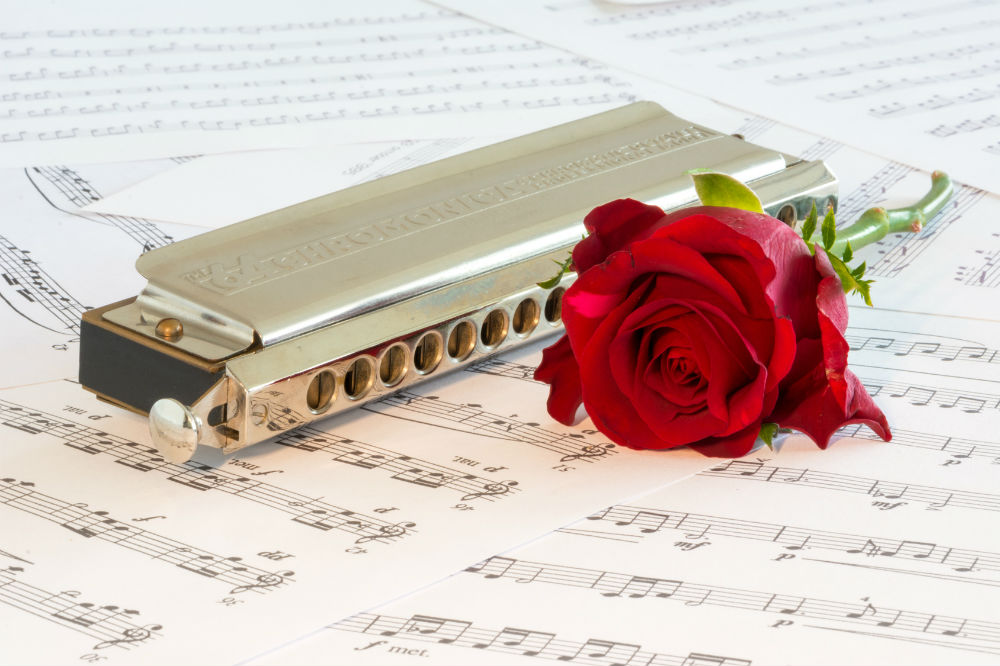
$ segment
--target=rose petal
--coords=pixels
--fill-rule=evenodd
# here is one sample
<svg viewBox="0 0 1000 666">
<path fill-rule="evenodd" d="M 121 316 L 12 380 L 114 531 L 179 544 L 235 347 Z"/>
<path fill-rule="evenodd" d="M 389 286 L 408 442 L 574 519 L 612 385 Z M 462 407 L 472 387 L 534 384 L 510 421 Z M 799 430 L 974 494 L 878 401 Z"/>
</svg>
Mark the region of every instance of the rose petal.
<svg viewBox="0 0 1000 666">
<path fill-rule="evenodd" d="M 775 421 L 781 426 L 801 431 L 811 438 L 821 449 L 825 449 L 834 433 L 843 426 L 858 423 L 866 424 L 881 438 L 886 441 L 891 440 L 891 432 L 884 415 L 868 394 L 858 378 L 849 370 L 844 370 L 844 385 L 846 389 L 846 406 L 842 406 L 829 385 L 823 382 L 823 367 L 817 367 L 814 372 L 813 384 L 823 387 L 803 397 L 790 411 L 780 402 L 781 413 L 775 412 Z"/>
<path fill-rule="evenodd" d="M 534 379 L 550 384 L 550 389 L 547 404 L 547 410 L 554 419 L 566 425 L 575 424 L 578 409 L 582 402 L 579 369 L 567 336 L 564 335 L 553 345 L 543 350 L 541 362 L 534 373 Z"/>
<path fill-rule="evenodd" d="M 696 207 L 681 211 L 687 218 L 707 217 L 731 229 L 745 243 L 750 240 L 749 246 L 757 247 L 772 267 L 774 279 L 768 279 L 766 274 L 760 274 L 760 280 L 778 315 L 791 318 L 799 337 L 819 337 L 814 305 L 810 298 L 803 298 L 803 294 L 814 294 L 820 278 L 817 274 L 813 255 L 797 233 L 786 225 L 767 215 L 725 208 L 709 207 Z M 675 220 L 672 212 L 659 226 L 656 236 L 666 236 L 704 253 L 734 254 L 729 238 L 733 234 L 710 233 L 706 225 L 692 220 Z M 755 253 L 749 251 L 744 255 L 750 259 Z M 751 262 L 756 270 L 761 264 Z"/>
<path fill-rule="evenodd" d="M 728 457 L 732 458 L 744 456 L 751 451 L 759 434 L 761 423 L 756 422 L 739 431 L 724 437 L 711 438 L 689 447 L 694 451 L 710 457 Z"/>
<path fill-rule="evenodd" d="M 630 198 L 614 201 L 596 208 L 585 217 L 584 224 L 590 234 L 575 246 L 573 253 L 574 269 L 581 273 L 602 262 L 613 252 L 625 248 L 629 243 L 646 238 L 659 226 L 665 216 L 661 208 L 641 203 Z"/>
</svg>

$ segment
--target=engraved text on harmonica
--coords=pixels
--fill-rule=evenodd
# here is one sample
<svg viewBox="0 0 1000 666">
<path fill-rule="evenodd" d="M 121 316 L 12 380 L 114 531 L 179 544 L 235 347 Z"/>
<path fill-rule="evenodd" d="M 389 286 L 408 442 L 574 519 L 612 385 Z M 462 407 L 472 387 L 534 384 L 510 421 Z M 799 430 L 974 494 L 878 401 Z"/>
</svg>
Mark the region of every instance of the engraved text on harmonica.
<svg viewBox="0 0 1000 666">
<path fill-rule="evenodd" d="M 715 131 L 693 126 L 668 132 L 535 172 L 509 179 L 499 184 L 479 189 L 379 221 L 367 224 L 351 231 L 309 241 L 260 257 L 245 253 L 227 261 L 213 262 L 199 269 L 183 273 L 182 278 L 215 293 L 229 295 L 309 267 L 369 248 L 381 242 L 405 236 L 417 231 L 572 181 L 666 152 L 683 145 L 718 135 Z"/>
</svg>

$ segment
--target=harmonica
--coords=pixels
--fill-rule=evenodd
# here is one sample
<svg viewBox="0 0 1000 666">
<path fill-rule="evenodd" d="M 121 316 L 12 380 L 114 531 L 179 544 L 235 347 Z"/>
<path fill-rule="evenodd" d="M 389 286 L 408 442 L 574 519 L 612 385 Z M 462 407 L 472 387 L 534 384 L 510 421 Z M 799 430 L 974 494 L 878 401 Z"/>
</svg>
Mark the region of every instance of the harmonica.
<svg viewBox="0 0 1000 666">
<path fill-rule="evenodd" d="M 671 210 L 697 201 L 689 170 L 700 167 L 727 173 L 752 186 L 768 213 L 790 223 L 805 217 L 812 207 L 836 206 L 837 180 L 822 162 L 801 160 L 681 119 L 653 103 L 640 102 L 442 160 L 309 200 L 145 253 L 135 265 L 148 284 L 137 297 L 85 312 L 81 328 L 80 383 L 103 400 L 148 416 L 152 441 L 166 461 L 185 462 L 203 445 L 229 453 L 316 420 L 336 414 L 561 330 L 561 298 L 576 276 L 570 272 L 549 289 L 538 285 L 552 276 L 585 231 L 581 220 L 593 207 L 627 196 Z"/>
</svg>

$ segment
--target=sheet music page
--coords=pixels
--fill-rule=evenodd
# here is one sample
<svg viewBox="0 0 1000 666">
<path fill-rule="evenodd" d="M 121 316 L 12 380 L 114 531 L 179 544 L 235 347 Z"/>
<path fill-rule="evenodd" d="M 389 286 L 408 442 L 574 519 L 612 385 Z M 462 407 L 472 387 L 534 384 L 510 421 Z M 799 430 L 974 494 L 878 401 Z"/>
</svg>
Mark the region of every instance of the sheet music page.
<svg viewBox="0 0 1000 666">
<path fill-rule="evenodd" d="M 995 530 L 968 528 L 989 524 L 1000 505 L 989 457 L 943 467 L 941 453 L 845 439 L 820 456 L 810 442 L 792 437 L 772 453 L 764 449 L 743 460 L 721 461 L 696 477 L 635 500 L 607 507 L 533 544 L 487 558 L 428 590 L 336 623 L 324 633 L 252 662 L 260 664 L 497 663 L 542 663 L 543 659 L 595 665 L 683 664 L 690 666 L 744 666 L 748 664 L 993 664 L 1000 652 L 1000 624 L 996 578 L 1000 546 Z"/>
<path fill-rule="evenodd" d="M 128 215 L 166 221 L 177 221 L 209 228 L 230 224 L 348 187 L 355 184 L 495 142 L 485 137 L 348 144 L 333 152 L 326 148 L 272 150 L 205 155 L 88 204 L 84 210 L 88 212 Z M 212 195 L 193 201 L 189 198 L 176 196 L 177 192 L 201 190 L 204 183 L 211 183 Z"/>
<path fill-rule="evenodd" d="M 495 373 L 468 372 L 394 395 L 339 418 L 296 430 L 230 457 L 204 452 L 187 464 L 167 464 L 150 445 L 146 419 L 100 402 L 73 382 L 57 381 L 0 391 L 0 511 L 5 529 L 0 541 L 0 619 L 8 636 L 3 653 L 14 664 L 44 664 L 77 662 L 175 664 L 190 658 L 196 645 L 198 663 L 236 663 L 311 632 L 329 623 L 433 582 L 513 544 L 524 543 L 609 502 L 634 495 L 704 469 L 711 461 L 693 452 L 625 454 L 585 425 L 566 429 L 545 416 L 545 388 Z M 535 367 L 538 350 L 512 355 L 517 363 Z"/>
<path fill-rule="evenodd" d="M 876 309 L 851 308 L 851 363 L 894 425 L 895 442 L 881 445 L 860 427 L 825 454 L 792 439 L 776 453 L 758 451 L 744 462 L 683 483 L 676 496 L 635 499 L 640 493 L 719 464 L 687 453 L 639 453 L 610 447 L 587 424 L 565 429 L 544 414 L 544 387 L 529 380 L 538 350 L 506 356 L 234 456 L 169 466 L 150 449 L 144 420 L 102 404 L 70 382 L 42 380 L 75 376 L 74 320 L 81 308 L 136 294 L 142 284 L 131 265 L 140 251 L 198 231 L 147 205 L 141 217 L 125 208 L 81 218 L 77 207 L 150 175 L 147 194 L 170 163 L 161 160 L 131 171 L 128 164 L 10 171 L 6 184 L 14 211 L 0 233 L 14 239 L 5 260 L 0 322 L 13 322 L 17 345 L 4 345 L 4 363 L 24 375 L 3 374 L 3 385 L 36 384 L 0 391 L 0 431 L 3 435 L 0 511 L 9 536 L 0 546 L 0 620 L 16 639 L 11 658 L 20 663 L 96 661 L 175 663 L 197 647 L 199 662 L 231 663 L 270 651 L 341 617 L 340 629 L 297 644 L 291 661 L 382 663 L 387 658 L 493 663 L 546 658 L 590 664 L 734 664 L 828 657 L 813 648 L 827 635 L 846 638 L 829 660 L 942 663 L 996 661 L 996 619 L 987 563 L 999 551 L 988 530 L 971 528 L 994 503 L 997 441 L 996 314 L 997 198 L 967 185 L 920 236 L 894 236 L 858 253 L 873 268 Z M 811 159 L 826 159 L 841 178 L 841 223 L 870 206 L 907 204 L 925 191 L 927 174 L 746 113 L 713 107 L 697 121 Z M 854 553 L 776 540 L 708 532 L 705 546 L 687 537 L 689 524 L 655 526 L 643 512 L 697 515 L 731 525 L 760 524 L 870 540 L 878 550 Z M 457 140 L 384 143 L 350 155 L 341 177 L 362 179 L 463 148 Z M 520 552 L 507 549 L 590 513 L 592 518 Z M 371 608 L 456 572 L 449 582 L 392 606 Z M 663 627 L 705 627 L 679 636 Z M 722 606 L 731 592 L 744 605 Z M 634 514 L 604 513 L 609 504 Z M 200 176 L 225 169 L 222 159 Z M 925 558 L 916 545 L 936 545 Z"/>
<path fill-rule="evenodd" d="M 179 165 L 173 159 L 123 164 L 38 166 L 19 169 L 0 169 L 0 198 L 4 203 L 4 218 L 0 226 L 0 325 L 4 329 L 0 349 L 0 388 L 77 377 L 80 317 L 84 310 L 136 295 L 146 283 L 134 269 L 135 259 L 145 251 L 206 230 L 200 227 L 171 223 L 157 223 L 133 216 L 83 212 L 81 208 L 105 192 L 117 190 Z"/>
<path fill-rule="evenodd" d="M 783 0 L 708 2 L 681 1 L 657 5 L 633 6 L 599 2 L 538 3 L 524 0 L 503 4 L 445 0 L 439 4 L 545 42 L 762 115 L 924 169 L 940 169 L 969 184 L 1000 193 L 1000 116 L 996 112 L 1000 89 L 999 42 L 995 39 L 1000 13 L 994 0 L 969 0 L 915 4 L 906 0 L 812 0 L 800 4 Z"/>
<path fill-rule="evenodd" d="M 793 663 L 798 664 L 989 664 L 1000 656 L 1000 597 L 995 576 L 1000 569 L 1000 536 L 990 527 L 1000 506 L 996 477 L 1000 456 L 1000 387 L 995 366 L 1000 363 L 1000 322 L 859 307 L 851 310 L 852 366 L 886 412 L 895 434 L 891 443 L 882 443 L 864 427 L 856 426 L 824 453 L 802 437 L 789 437 L 772 452 L 763 448 L 740 460 L 720 460 L 697 476 L 636 500 L 615 504 L 528 546 L 492 556 L 426 591 L 335 623 L 325 632 L 252 663 L 359 664 L 431 660 L 442 664 L 530 662 L 541 659 L 600 665 Z M 480 372 L 516 376 L 525 366 L 502 359 L 479 367 Z"/>
<path fill-rule="evenodd" d="M 417 0 L 394 0 L 376 3 L 205 3 L 189 0 L 146 6 L 138 14 L 131 3 L 118 0 L 85 7 L 76 3 L 22 4 L 5 15 L 0 40 L 0 166 L 96 160 L 114 161 L 271 147 L 334 145 L 345 143 L 495 134 L 498 127 L 513 126 L 518 134 L 610 109 L 633 99 L 628 87 L 606 66 Z"/>
</svg>

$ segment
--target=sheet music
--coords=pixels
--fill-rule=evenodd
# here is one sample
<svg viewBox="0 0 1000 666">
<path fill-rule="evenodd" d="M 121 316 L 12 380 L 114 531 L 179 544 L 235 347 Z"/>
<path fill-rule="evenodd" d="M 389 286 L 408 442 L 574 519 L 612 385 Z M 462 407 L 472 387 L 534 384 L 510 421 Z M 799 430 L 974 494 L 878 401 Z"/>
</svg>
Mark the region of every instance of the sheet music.
<svg viewBox="0 0 1000 666">
<path fill-rule="evenodd" d="M 699 471 L 711 462 L 695 453 L 625 455 L 588 427 L 565 428 L 544 418 L 544 386 L 506 392 L 507 378 L 460 372 L 465 376 L 434 382 L 347 416 L 293 431 L 230 458 L 203 451 L 196 460 L 180 465 L 166 463 L 150 445 L 145 419 L 101 403 L 72 382 L 60 381 L 0 391 L 0 430 L 5 444 L 0 459 L 0 511 L 5 529 L 0 545 L 0 620 L 9 634 L 32 638 L 5 643 L 4 657 L 18 664 L 64 663 L 76 660 L 158 664 L 179 663 L 197 644 L 199 663 L 234 663 L 309 633 L 318 627 L 435 581 L 513 543 L 523 543 L 621 496 L 629 496 Z M 538 351 L 517 353 L 518 362 L 537 364 Z"/>
<path fill-rule="evenodd" d="M 771 452 L 761 448 L 742 460 L 721 460 L 695 477 L 634 500 L 609 506 L 528 546 L 489 557 L 428 590 L 331 625 L 327 631 L 251 663 L 361 664 L 430 659 L 435 663 L 531 663 L 541 659 L 600 665 L 797 663 L 992 664 L 1000 653 L 1000 623 L 996 574 L 1000 569 L 1000 540 L 993 530 L 969 530 L 969 524 L 987 524 L 1000 507 L 995 481 L 996 448 L 966 455 L 956 449 L 918 445 L 898 432 L 890 445 L 843 438 L 821 455 L 803 438 L 787 438 Z M 893 410 L 889 421 L 922 428 L 935 419 L 905 410 Z M 480 371 L 512 376 L 518 364 L 499 361 Z"/>
<path fill-rule="evenodd" d="M 166 465 L 149 447 L 144 420 L 99 403 L 74 384 L 58 381 L 0 391 L 0 512 L 7 536 L 0 546 L 0 623 L 16 638 L 3 653 L 17 663 L 174 663 L 182 659 L 231 664 L 275 649 L 332 622 L 335 627 L 264 658 L 261 663 L 384 663 L 389 659 L 461 664 L 557 661 L 594 664 L 901 663 L 993 663 L 998 649 L 994 571 L 1000 547 L 985 525 L 1000 505 L 995 483 L 998 419 L 996 259 L 998 198 L 963 184 L 954 201 L 917 236 L 896 235 L 860 252 L 875 278 L 875 308 L 851 307 L 851 365 L 889 417 L 894 443 L 877 443 L 865 428 L 852 428 L 824 454 L 792 437 L 773 454 L 765 449 L 732 464 L 676 452 L 663 455 L 612 448 L 586 424 L 565 429 L 544 414 L 544 388 L 530 379 L 538 350 L 505 356 L 225 459 L 203 456 L 185 465 Z M 402 140 L 346 149 L 334 160 L 315 152 L 302 166 L 316 172 L 297 189 L 240 182 L 239 163 L 292 165 L 299 152 L 6 171 L 0 175 L 9 221 L 2 224 L 4 274 L 0 320 L 15 342 L 3 346 L 3 387 L 76 376 L 74 324 L 80 308 L 134 295 L 142 285 L 132 266 L 137 253 L 198 231 L 177 221 L 215 226 L 235 196 L 247 199 L 241 217 L 310 195 L 328 173 L 347 184 L 472 147 L 485 138 L 470 132 L 456 138 Z M 872 205 L 901 205 L 922 195 L 927 173 L 764 118 L 634 82 L 634 93 L 709 126 L 811 159 L 826 159 L 841 180 L 841 223 Z M 205 196 L 185 198 L 186 207 L 163 208 L 180 184 Z M 702 469 L 706 473 L 644 498 L 639 494 Z M 398 602 L 375 607 L 451 574 L 453 578 Z M 570 525 L 527 548 L 508 550 L 560 525 Z M 227 172 L 239 188 L 206 185 Z M 493 128 L 516 134 L 516 124 Z"/>
<path fill-rule="evenodd" d="M 1000 649 L 994 570 L 1000 547 L 995 536 L 971 529 L 1000 509 L 995 463 L 1000 459 L 1000 385 L 994 365 L 1000 362 L 1000 321 L 990 279 L 997 197 L 960 184 L 954 201 L 918 235 L 896 235 L 860 252 L 875 279 L 875 309 L 851 302 L 851 366 L 889 418 L 895 436 L 891 444 L 880 443 L 865 427 L 853 426 L 824 454 L 794 437 L 773 453 L 760 449 L 741 462 L 719 462 L 700 475 L 645 498 L 617 504 L 525 548 L 497 554 L 420 594 L 337 622 L 327 631 L 253 663 L 383 663 L 387 660 L 427 660 L 444 664 L 533 662 L 543 659 L 592 664 L 898 663 L 993 663 Z M 759 117 L 731 112 L 719 128 L 809 159 L 825 159 L 841 178 L 840 221 L 846 224 L 871 205 L 906 205 L 927 188 L 927 173 Z M 530 364 L 493 358 L 467 370 L 532 385 Z M 663 627 L 685 627 L 681 634 Z"/>
<path fill-rule="evenodd" d="M 136 295 L 145 283 L 134 269 L 134 261 L 142 252 L 205 230 L 197 227 L 171 223 L 156 223 L 133 216 L 82 212 L 80 207 L 102 196 L 103 192 L 121 189 L 178 164 L 172 159 L 117 165 L 83 165 L 28 167 L 23 169 L 0 169 L 0 198 L 5 204 L 5 221 L 0 227 L 0 315 L 4 344 L 0 350 L 0 388 L 77 376 L 79 318 L 85 309 Z"/>
<path fill-rule="evenodd" d="M 206 155 L 111 195 L 89 203 L 85 211 L 128 215 L 215 228 L 310 199 L 362 182 L 495 142 L 484 137 L 419 140 L 411 140 L 347 145 L 333 152 L 325 148 L 317 149 L 274 150 Z M 173 194 L 179 191 L 188 191 L 204 182 L 212 182 L 212 196 L 195 202 Z"/>
<path fill-rule="evenodd" d="M 1000 23 L 996 2 L 989 0 L 913 4 L 904 0 L 812 0 L 804 4 L 781 1 L 675 2 L 659 6 L 627 6 L 596 2 L 537 3 L 524 0 L 500 5 L 459 0 L 444 0 L 437 3 L 500 26 L 655 79 L 923 169 L 940 169 L 971 185 L 1000 193 L 1000 116 L 996 112 L 1000 81 L 995 32 Z"/>
<path fill-rule="evenodd" d="M 272 147 L 333 145 L 356 142 L 453 137 L 458 126 L 463 136 L 495 134 L 497 127 L 515 127 L 518 134 L 605 110 L 635 99 L 629 85 L 604 65 L 415 0 L 355 4 L 312 1 L 284 5 L 187 2 L 145 7 L 138 16 L 128 2 L 108 2 L 85 10 L 70 2 L 52 6 L 24 5 L 7 17 L 0 35 L 0 79 L 7 82 L 0 101 L 0 165 L 145 158 Z"/>
</svg>

